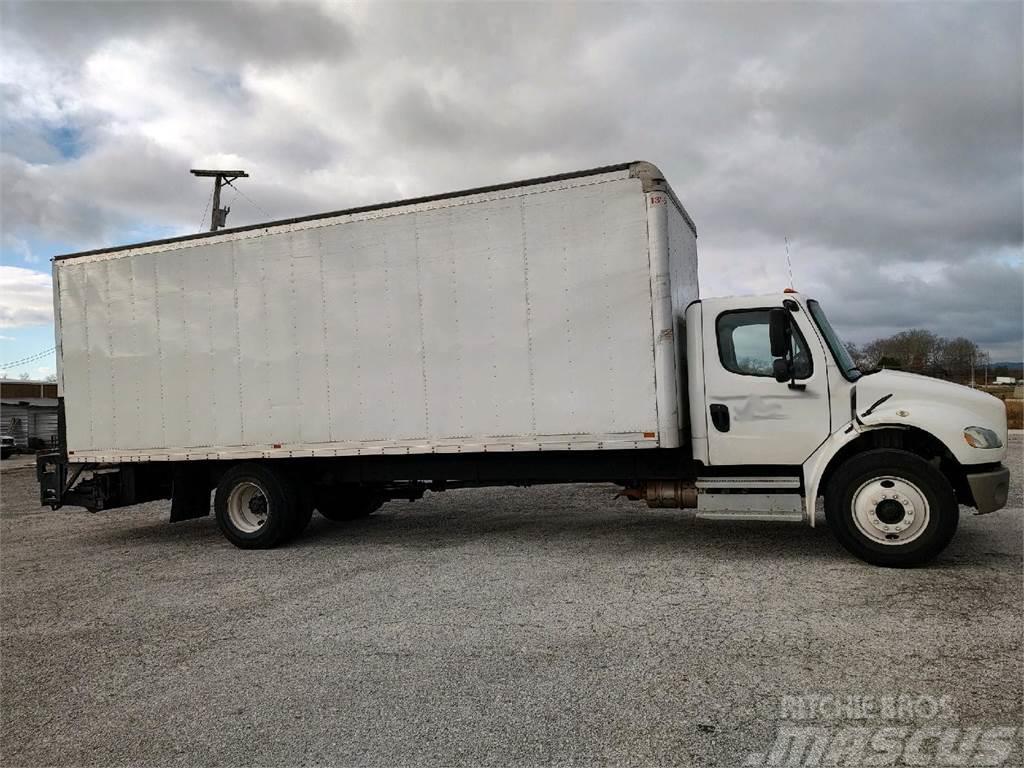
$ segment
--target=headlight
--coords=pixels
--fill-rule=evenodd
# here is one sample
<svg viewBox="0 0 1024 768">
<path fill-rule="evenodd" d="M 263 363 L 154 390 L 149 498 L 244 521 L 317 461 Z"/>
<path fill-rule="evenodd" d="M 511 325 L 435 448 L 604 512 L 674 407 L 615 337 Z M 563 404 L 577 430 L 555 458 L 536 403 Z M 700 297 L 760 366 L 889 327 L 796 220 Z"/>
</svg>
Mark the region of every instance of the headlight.
<svg viewBox="0 0 1024 768">
<path fill-rule="evenodd" d="M 985 449 L 998 448 L 1002 447 L 1002 443 L 998 435 L 992 430 L 975 426 L 965 428 L 963 435 L 965 440 L 971 447 Z"/>
</svg>

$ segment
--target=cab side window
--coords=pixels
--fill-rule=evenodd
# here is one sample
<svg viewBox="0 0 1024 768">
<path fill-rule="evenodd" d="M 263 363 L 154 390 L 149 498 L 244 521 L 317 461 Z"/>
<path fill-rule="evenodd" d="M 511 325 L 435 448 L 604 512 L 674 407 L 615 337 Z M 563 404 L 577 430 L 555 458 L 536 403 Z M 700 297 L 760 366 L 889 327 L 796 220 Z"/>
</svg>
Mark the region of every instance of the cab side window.
<svg viewBox="0 0 1024 768">
<path fill-rule="evenodd" d="M 773 367 L 769 331 L 769 309 L 727 311 L 718 317 L 716 325 L 717 344 L 722 365 L 728 371 L 742 375 L 773 377 Z M 793 342 L 795 379 L 810 378 L 813 369 L 807 346 L 798 328 L 794 325 Z"/>
</svg>

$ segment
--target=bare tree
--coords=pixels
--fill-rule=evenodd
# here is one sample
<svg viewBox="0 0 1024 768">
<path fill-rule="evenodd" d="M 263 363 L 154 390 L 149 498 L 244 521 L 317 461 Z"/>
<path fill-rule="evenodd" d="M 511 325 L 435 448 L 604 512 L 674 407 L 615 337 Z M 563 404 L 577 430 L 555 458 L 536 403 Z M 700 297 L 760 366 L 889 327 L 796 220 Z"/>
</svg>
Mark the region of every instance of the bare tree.
<svg viewBox="0 0 1024 768">
<path fill-rule="evenodd" d="M 975 343 L 963 336 L 948 340 L 944 340 L 937 353 L 937 364 L 952 377 L 959 378 L 969 378 L 972 366 L 982 363 L 983 353 Z"/>
<path fill-rule="evenodd" d="M 912 329 L 898 333 L 889 337 L 872 341 L 863 348 L 862 353 L 865 363 L 872 367 L 883 365 L 883 360 L 889 364 L 885 367 L 897 367 L 910 371 L 922 372 L 932 370 L 937 362 L 938 352 L 945 340 L 930 331 L 922 329 Z"/>
<path fill-rule="evenodd" d="M 863 351 L 861 349 L 858 345 L 847 340 L 844 345 L 848 354 L 849 354 L 855 365 L 862 368 L 862 364 L 865 363 Z"/>
<path fill-rule="evenodd" d="M 969 379 L 972 367 L 984 365 L 985 354 L 976 343 L 964 337 L 947 339 L 924 329 L 912 329 L 876 340 L 859 347 L 847 343 L 847 348 L 860 368 L 893 368 L 965 381 Z"/>
</svg>

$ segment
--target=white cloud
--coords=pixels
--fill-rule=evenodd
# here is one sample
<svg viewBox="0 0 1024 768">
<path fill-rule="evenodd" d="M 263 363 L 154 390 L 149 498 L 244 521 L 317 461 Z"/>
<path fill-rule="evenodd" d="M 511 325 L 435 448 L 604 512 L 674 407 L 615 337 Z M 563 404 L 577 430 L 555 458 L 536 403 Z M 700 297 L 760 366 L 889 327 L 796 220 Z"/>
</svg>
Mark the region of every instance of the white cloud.
<svg viewBox="0 0 1024 768">
<path fill-rule="evenodd" d="M 3 247 L 15 254 L 24 262 L 29 263 L 34 263 L 39 261 L 39 257 L 33 253 L 28 243 L 24 240 L 4 232 L 0 237 Z"/>
<path fill-rule="evenodd" d="M 658 162 L 698 223 L 704 287 L 712 294 L 779 288 L 784 272 L 783 237 L 793 242 L 797 277 L 837 302 L 869 285 L 903 309 L 888 325 L 856 312 L 843 313 L 853 334 L 893 332 L 906 324 L 937 328 L 945 322 L 919 285 L 952 286 L 967 262 L 977 274 L 1002 262 L 1001 276 L 1021 284 L 1021 261 L 999 262 L 1022 248 L 1022 9 L 1017 3 L 962 6 L 753 4 L 607 5 L 255 4 L 169 3 L 29 4 L 6 6 L 0 51 L 0 94 L 7 122 L 0 176 L 5 238 L 63 240 L 83 249 L 112 243 L 139 226 L 197 231 L 210 186 L 187 175 L 197 165 L 242 166 L 253 175 L 239 186 L 259 207 L 227 190 L 231 225 L 301 214 L 633 159 Z M 984 301 L 955 315 L 960 331 L 994 346 L 1019 343 L 1021 302 L 1004 290 L 997 308 Z M 67 158 L 46 150 L 60 130 L 70 130 L 77 150 Z M 992 312 L 1010 319 L 993 326 Z"/>
<path fill-rule="evenodd" d="M 0 327 L 5 328 L 45 325 L 53 322 L 53 298 L 50 275 L 23 268 L 0 264 Z"/>
</svg>

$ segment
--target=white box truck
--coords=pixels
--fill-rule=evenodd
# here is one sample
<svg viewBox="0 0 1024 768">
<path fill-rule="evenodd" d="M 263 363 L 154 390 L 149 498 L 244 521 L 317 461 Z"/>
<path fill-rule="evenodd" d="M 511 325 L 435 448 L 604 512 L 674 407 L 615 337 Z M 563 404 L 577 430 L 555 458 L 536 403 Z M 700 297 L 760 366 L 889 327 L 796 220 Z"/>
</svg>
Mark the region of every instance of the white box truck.
<svg viewBox="0 0 1024 768">
<path fill-rule="evenodd" d="M 845 547 L 868 562 L 895 566 L 922 563 L 943 549 L 955 531 L 960 503 L 988 513 L 1006 505 L 1006 410 L 997 398 L 942 381 L 890 371 L 863 373 L 854 366 L 818 302 L 789 290 L 766 296 L 698 298 L 696 228 L 657 166 L 637 162 L 216 232 L 60 256 L 53 261 L 61 446 L 37 461 L 43 505 L 107 509 L 170 497 L 172 522 L 207 515 L 211 505 L 224 536 L 242 548 L 271 548 L 301 533 L 314 510 L 335 521 L 371 514 L 387 500 L 464 487 L 576 482 L 618 482 L 625 497 L 661 507 L 695 508 L 700 517 L 815 523 L 815 499 L 824 495 L 827 521 Z"/>
</svg>

